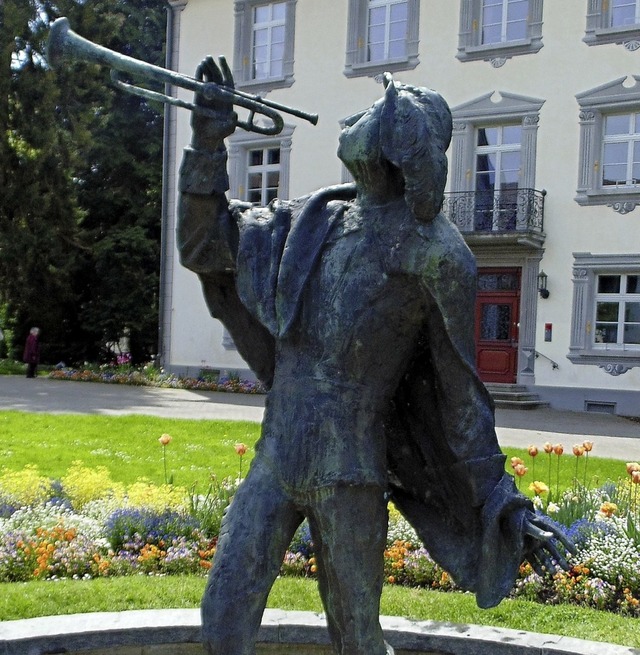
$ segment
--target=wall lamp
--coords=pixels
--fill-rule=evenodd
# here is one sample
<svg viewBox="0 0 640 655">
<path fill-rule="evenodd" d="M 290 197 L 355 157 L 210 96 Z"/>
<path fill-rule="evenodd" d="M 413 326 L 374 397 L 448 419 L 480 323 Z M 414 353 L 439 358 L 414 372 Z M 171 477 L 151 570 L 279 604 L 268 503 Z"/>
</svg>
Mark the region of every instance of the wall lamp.
<svg viewBox="0 0 640 655">
<path fill-rule="evenodd" d="M 538 285 L 538 290 L 541 298 L 546 299 L 548 298 L 550 294 L 547 288 L 548 275 L 541 271 L 537 277 Z"/>
</svg>

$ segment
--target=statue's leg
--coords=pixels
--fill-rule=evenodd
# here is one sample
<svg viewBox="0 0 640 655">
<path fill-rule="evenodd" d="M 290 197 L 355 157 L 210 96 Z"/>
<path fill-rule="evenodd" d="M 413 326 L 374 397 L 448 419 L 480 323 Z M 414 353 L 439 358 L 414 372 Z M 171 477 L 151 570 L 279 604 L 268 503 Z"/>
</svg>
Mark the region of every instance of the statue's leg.
<svg viewBox="0 0 640 655">
<path fill-rule="evenodd" d="M 384 641 L 379 621 L 379 610 L 384 571 L 383 565 L 388 521 L 387 504 L 382 489 L 375 487 L 342 486 L 319 489 L 309 518 L 318 564 L 319 588 L 327 616 L 328 627 L 334 648 L 339 655 L 387 655 L 388 651 Z"/>
<path fill-rule="evenodd" d="M 212 655 L 254 655 L 255 642 L 270 589 L 279 571 L 286 549 L 303 518 L 270 473 L 253 465 L 248 475 L 236 493 L 222 524 L 213 564 L 201 606 L 203 638 L 207 652 Z"/>
</svg>

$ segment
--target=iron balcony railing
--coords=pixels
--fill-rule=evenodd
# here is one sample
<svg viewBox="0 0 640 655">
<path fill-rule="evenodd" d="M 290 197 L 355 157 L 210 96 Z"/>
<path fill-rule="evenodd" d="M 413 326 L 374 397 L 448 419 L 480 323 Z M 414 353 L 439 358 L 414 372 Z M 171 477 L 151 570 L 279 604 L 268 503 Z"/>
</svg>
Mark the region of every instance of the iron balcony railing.
<svg viewBox="0 0 640 655">
<path fill-rule="evenodd" d="M 446 193 L 442 209 L 443 213 L 464 233 L 498 233 L 529 232 L 542 233 L 543 229 L 544 203 L 545 191 L 528 188 L 519 188 L 502 191 L 478 191 Z"/>
</svg>

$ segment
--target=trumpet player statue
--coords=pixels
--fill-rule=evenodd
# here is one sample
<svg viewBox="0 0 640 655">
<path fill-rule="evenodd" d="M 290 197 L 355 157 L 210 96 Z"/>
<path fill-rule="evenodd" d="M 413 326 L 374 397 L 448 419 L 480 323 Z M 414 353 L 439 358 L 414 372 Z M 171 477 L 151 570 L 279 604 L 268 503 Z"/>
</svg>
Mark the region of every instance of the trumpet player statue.
<svg viewBox="0 0 640 655">
<path fill-rule="evenodd" d="M 414 526 L 432 556 L 485 608 L 497 604 L 511 589 L 521 561 L 528 559 L 537 570 L 563 562 L 553 537 L 564 538 L 541 520 L 507 474 L 495 435 L 492 402 L 475 372 L 473 330 L 475 261 L 456 228 L 440 213 L 447 168 L 445 155 L 452 129 L 449 108 L 436 92 L 395 82 L 386 74 L 383 98 L 350 119 L 340 136 L 338 155 L 352 174 L 356 184 L 325 188 L 301 200 L 275 201 L 264 209 L 226 198 L 227 185 L 225 138 L 234 131 L 237 120 L 230 102 L 195 97 L 217 114 L 218 120 L 193 114 L 191 146 L 186 149 L 181 169 L 178 240 L 182 263 L 199 276 L 210 313 L 225 324 L 242 355 L 268 389 L 262 431 L 248 475 L 238 490 L 225 517 L 202 605 L 203 635 L 209 654 L 248 655 L 255 652 L 255 641 L 267 598 L 295 529 L 308 518 L 318 565 L 318 582 L 333 647 L 339 655 L 381 655 L 394 652 L 384 641 L 379 619 L 389 498 Z M 232 88 L 233 80 L 225 61 L 206 58 L 197 69 L 196 78 Z"/>
</svg>

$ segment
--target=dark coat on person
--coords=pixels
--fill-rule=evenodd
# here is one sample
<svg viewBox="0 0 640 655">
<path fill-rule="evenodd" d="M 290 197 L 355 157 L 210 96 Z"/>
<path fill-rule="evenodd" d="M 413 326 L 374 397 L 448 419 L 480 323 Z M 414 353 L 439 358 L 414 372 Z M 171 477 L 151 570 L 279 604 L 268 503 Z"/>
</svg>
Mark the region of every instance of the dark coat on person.
<svg viewBox="0 0 640 655">
<path fill-rule="evenodd" d="M 27 337 L 23 354 L 23 361 L 28 364 L 38 364 L 40 357 L 40 346 L 38 336 L 30 333 Z"/>
</svg>

